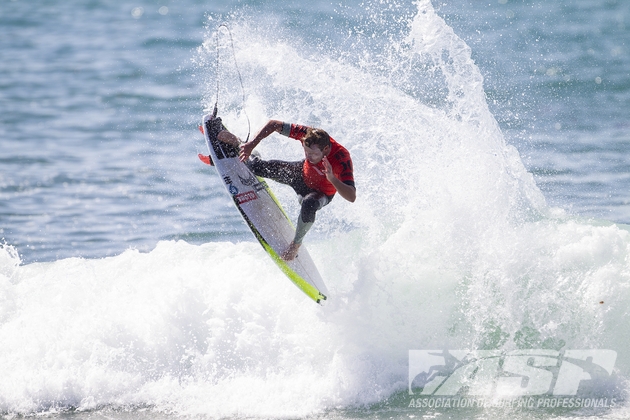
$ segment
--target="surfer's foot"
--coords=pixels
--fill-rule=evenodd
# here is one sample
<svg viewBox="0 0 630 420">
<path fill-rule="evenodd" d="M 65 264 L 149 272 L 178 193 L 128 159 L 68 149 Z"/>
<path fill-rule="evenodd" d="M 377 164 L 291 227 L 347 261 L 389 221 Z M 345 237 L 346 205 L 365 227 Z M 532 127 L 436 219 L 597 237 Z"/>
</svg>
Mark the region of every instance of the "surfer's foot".
<svg viewBox="0 0 630 420">
<path fill-rule="evenodd" d="M 292 241 L 287 249 L 282 253 L 281 258 L 286 261 L 290 261 L 294 259 L 296 257 L 301 244 L 297 244 Z"/>
<path fill-rule="evenodd" d="M 232 146 L 239 147 L 241 143 L 239 139 L 233 134 L 226 130 L 223 130 L 218 133 L 217 138 L 219 140 L 227 144 Z"/>
<path fill-rule="evenodd" d="M 215 136 L 224 129 L 221 118 L 212 118 L 214 119 L 210 119 L 207 123 L 206 129 L 208 130 L 210 137 Z"/>
</svg>

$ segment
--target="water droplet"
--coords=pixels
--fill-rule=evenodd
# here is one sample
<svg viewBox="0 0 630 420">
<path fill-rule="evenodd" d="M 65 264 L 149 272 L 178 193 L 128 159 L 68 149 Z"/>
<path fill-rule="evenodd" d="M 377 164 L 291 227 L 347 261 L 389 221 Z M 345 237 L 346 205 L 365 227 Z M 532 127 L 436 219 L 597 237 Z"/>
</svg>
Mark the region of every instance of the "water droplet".
<svg viewBox="0 0 630 420">
<path fill-rule="evenodd" d="M 141 7 L 136 7 L 132 9 L 131 14 L 133 18 L 138 19 L 144 14 L 144 9 Z"/>
</svg>

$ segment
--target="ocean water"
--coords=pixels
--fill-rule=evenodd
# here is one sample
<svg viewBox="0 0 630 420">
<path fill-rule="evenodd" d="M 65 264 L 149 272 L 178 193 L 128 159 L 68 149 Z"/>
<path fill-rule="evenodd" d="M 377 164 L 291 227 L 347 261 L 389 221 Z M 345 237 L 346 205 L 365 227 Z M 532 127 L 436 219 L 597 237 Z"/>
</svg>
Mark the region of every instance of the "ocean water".
<svg viewBox="0 0 630 420">
<path fill-rule="evenodd" d="M 630 270 L 630 122 L 630 3 L 622 0 L 488 0 L 306 2 L 161 0 L 65 2 L 4 1 L 0 9 L 0 340 L 0 414 L 7 418 L 30 416 L 77 419 L 268 418 L 398 419 L 403 418 L 628 418 Z M 196 159 L 206 146 L 196 127 L 218 98 L 220 116 L 243 139 L 270 118 L 321 126 L 352 152 L 359 198 L 353 205 L 338 199 L 321 211 L 305 242 L 331 293 L 325 306 L 315 305 L 284 277 L 257 244 L 231 204 L 216 173 Z M 416 407 L 409 390 L 411 350 L 494 350 L 505 357 L 518 351 L 563 352 L 579 349 L 616 351 L 613 371 L 604 382 L 584 380 L 580 395 L 606 401 L 594 407 Z M 264 157 L 299 158 L 296 145 L 274 135 L 258 147 Z M 291 216 L 299 206 L 289 188 L 271 185 Z M 536 378 L 526 377 L 519 387 L 526 389 Z M 538 356 L 527 359 L 531 365 L 545 361 Z"/>
</svg>

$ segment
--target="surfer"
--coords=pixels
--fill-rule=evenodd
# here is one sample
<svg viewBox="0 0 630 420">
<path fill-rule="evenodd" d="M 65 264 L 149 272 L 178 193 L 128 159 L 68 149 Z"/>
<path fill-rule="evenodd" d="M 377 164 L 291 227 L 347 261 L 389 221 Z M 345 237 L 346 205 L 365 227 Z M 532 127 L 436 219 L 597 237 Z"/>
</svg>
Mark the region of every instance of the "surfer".
<svg viewBox="0 0 630 420">
<path fill-rule="evenodd" d="M 352 161 L 349 152 L 332 138 L 322 129 L 287 123 L 271 119 L 256 135 L 250 142 L 241 144 L 237 137 L 225 130 L 220 132 L 217 137 L 220 141 L 240 147 L 240 160 L 246 163 L 255 175 L 267 178 L 291 186 L 297 194 L 301 204 L 301 208 L 297 223 L 295 237 L 281 256 L 284 260 L 289 261 L 295 258 L 306 234 L 314 224 L 316 212 L 328 204 L 337 192 L 346 200 L 354 202 L 356 198 Z M 301 142 L 305 157 L 302 161 L 291 162 L 276 160 L 266 161 L 252 155 L 253 150 L 264 139 L 275 132 Z"/>
</svg>

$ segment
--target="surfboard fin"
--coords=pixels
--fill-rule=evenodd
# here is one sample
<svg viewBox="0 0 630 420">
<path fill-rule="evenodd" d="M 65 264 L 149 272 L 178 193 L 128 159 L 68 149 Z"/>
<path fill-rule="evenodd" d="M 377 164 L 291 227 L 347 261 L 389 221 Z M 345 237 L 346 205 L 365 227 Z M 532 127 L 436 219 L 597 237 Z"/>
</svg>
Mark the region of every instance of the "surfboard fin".
<svg viewBox="0 0 630 420">
<path fill-rule="evenodd" d="M 198 154 L 198 158 L 204 163 L 211 166 L 215 166 L 214 165 L 210 156 L 208 155 Z M 202 135 L 203 133 L 204 135 L 204 130 L 202 125 L 199 125 L 198 128 Z"/>
<path fill-rule="evenodd" d="M 210 156 L 208 155 L 198 154 L 198 158 L 204 163 L 211 166 L 215 166 L 214 165 Z"/>
</svg>

